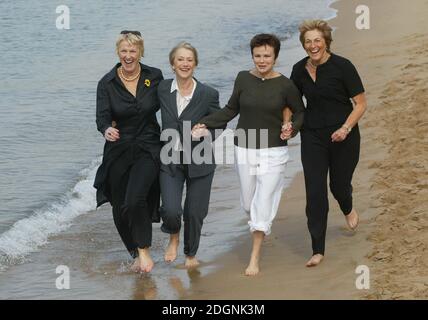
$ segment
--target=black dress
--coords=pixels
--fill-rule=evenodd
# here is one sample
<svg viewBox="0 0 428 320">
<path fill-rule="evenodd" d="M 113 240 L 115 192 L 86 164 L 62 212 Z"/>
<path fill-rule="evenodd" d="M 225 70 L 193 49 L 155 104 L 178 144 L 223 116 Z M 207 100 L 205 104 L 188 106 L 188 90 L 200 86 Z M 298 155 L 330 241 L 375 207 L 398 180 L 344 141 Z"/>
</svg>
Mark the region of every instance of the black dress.
<svg viewBox="0 0 428 320">
<path fill-rule="evenodd" d="M 94 186 L 97 190 L 97 207 L 109 201 L 113 207 L 113 216 L 120 235 L 132 257 L 137 257 L 137 248 L 151 246 L 151 221 L 159 222 L 159 207 L 160 191 L 158 178 L 160 163 L 160 128 L 155 114 L 159 109 L 159 102 L 157 96 L 157 86 L 163 78 L 162 72 L 158 69 L 141 64 L 141 73 L 135 97 L 127 90 L 116 73 L 119 63 L 99 81 L 97 89 L 97 100 L 96 121 L 98 130 L 104 135 L 105 130 L 115 121 L 120 134 L 120 139 L 115 142 L 106 141 L 104 146 L 103 161 L 96 174 Z M 134 187 L 146 190 L 143 204 L 131 200 L 135 193 Z M 141 209 L 135 208 L 135 214 L 131 213 L 130 202 L 145 206 L 142 210 L 149 213 L 149 220 L 141 218 Z M 143 177 L 141 173 L 147 172 L 148 181 L 142 181 Z M 138 177 L 130 177 L 130 174 L 138 174 Z"/>
</svg>

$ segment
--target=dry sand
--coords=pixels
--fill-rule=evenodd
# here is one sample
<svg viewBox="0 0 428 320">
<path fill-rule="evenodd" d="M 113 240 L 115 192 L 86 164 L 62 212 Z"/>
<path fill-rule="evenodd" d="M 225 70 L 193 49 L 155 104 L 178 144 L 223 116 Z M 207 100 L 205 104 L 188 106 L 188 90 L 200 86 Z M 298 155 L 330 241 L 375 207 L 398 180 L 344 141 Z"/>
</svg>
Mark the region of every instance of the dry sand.
<svg viewBox="0 0 428 320">
<path fill-rule="evenodd" d="M 345 220 L 335 201 L 331 197 L 325 259 L 317 268 L 305 268 L 305 263 L 311 254 L 309 234 L 306 227 L 304 186 L 302 174 L 296 177 L 292 185 L 284 194 L 271 236 L 265 241 L 261 265 L 261 274 L 251 278 L 242 275 L 249 258 L 251 240 L 250 233 L 242 239 L 242 244 L 229 253 L 219 259 L 220 271 L 201 278 L 192 284 L 191 291 L 183 295 L 183 299 L 428 299 L 428 235 L 427 231 L 428 167 L 428 115 L 426 111 L 428 94 L 428 37 L 423 23 L 428 13 L 428 0 L 415 0 L 411 2 L 382 0 L 368 0 L 364 3 L 370 8 L 371 30 L 359 30 L 355 29 L 356 9 L 360 1 L 347 0 L 334 3 L 338 16 L 330 22 L 338 29 L 334 32 L 333 52 L 346 57 L 355 64 L 364 82 L 368 99 L 368 110 L 360 122 L 362 137 L 361 159 L 353 180 L 355 205 L 361 216 L 360 226 L 355 234 L 344 229 Z M 370 290 L 360 290 L 355 287 L 356 269 L 360 265 L 367 265 L 370 271 Z"/>
</svg>

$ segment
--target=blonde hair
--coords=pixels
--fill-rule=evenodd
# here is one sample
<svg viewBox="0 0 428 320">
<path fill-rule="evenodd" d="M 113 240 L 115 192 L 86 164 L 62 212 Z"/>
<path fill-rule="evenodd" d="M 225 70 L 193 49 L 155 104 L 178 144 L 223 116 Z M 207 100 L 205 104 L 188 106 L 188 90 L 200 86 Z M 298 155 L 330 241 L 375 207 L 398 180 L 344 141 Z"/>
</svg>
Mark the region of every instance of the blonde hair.
<svg viewBox="0 0 428 320">
<path fill-rule="evenodd" d="M 198 63 L 198 54 L 196 48 L 194 48 L 190 43 L 183 41 L 179 43 L 170 51 L 169 56 L 169 61 L 171 66 L 173 66 L 176 53 L 179 49 L 183 48 L 189 50 L 193 53 L 195 61 L 195 64 L 197 67 Z"/>
<path fill-rule="evenodd" d="M 330 52 L 330 47 L 332 40 L 333 42 L 332 35 L 332 29 L 325 20 L 306 20 L 299 26 L 300 36 L 300 41 L 304 49 L 305 37 L 305 35 L 307 31 L 317 30 L 322 33 L 322 35 L 326 43 L 327 51 L 328 52 Z"/>
<path fill-rule="evenodd" d="M 116 52 L 119 56 L 119 48 L 120 44 L 124 41 L 127 41 L 130 45 L 134 45 L 137 47 L 139 54 L 139 58 L 140 58 L 144 56 L 144 41 L 142 37 L 134 34 L 132 33 L 128 33 L 124 34 L 120 34 L 116 42 Z"/>
</svg>

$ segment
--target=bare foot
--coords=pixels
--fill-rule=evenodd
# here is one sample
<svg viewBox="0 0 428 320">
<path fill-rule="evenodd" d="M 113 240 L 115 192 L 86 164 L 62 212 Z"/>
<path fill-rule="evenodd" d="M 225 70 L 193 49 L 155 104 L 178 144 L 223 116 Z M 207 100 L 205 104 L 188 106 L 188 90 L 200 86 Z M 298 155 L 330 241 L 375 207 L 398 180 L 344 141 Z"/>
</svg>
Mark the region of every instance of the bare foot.
<svg viewBox="0 0 428 320">
<path fill-rule="evenodd" d="M 179 233 L 175 234 L 171 234 L 170 236 L 170 240 L 165 252 L 164 259 L 167 262 L 173 262 L 177 257 L 177 252 L 179 244 Z"/>
<path fill-rule="evenodd" d="M 320 254 L 315 254 L 310 258 L 306 264 L 306 267 L 314 267 L 321 263 L 321 260 L 322 262 L 324 256 Z"/>
<path fill-rule="evenodd" d="M 198 266 L 199 266 L 199 262 L 196 258 L 195 256 L 191 257 L 190 256 L 186 256 L 185 263 L 185 267 L 188 268 L 194 268 Z"/>
<path fill-rule="evenodd" d="M 139 255 L 138 260 L 139 260 L 139 264 L 140 272 L 147 272 L 147 273 L 151 271 L 154 265 L 154 263 L 152 259 L 151 258 L 149 248 L 142 249 L 138 248 Z"/>
<path fill-rule="evenodd" d="M 355 231 L 358 225 L 359 219 L 358 213 L 357 213 L 355 209 L 352 209 L 351 213 L 345 216 L 348 227 L 353 231 Z"/>
<path fill-rule="evenodd" d="M 254 276 L 258 274 L 259 272 L 259 266 L 258 259 L 252 257 L 248 266 L 245 271 L 245 275 L 248 276 Z"/>
<path fill-rule="evenodd" d="M 130 266 L 131 271 L 138 273 L 141 271 L 140 268 L 139 260 L 138 257 L 134 260 L 134 262 L 131 267 Z"/>
<path fill-rule="evenodd" d="M 255 231 L 252 233 L 253 243 L 251 255 L 251 256 L 249 264 L 246 270 L 245 271 L 245 275 L 248 276 L 254 276 L 258 274 L 259 272 L 259 260 L 261 249 L 262 244 L 265 237 L 265 233 L 262 231 Z"/>
</svg>

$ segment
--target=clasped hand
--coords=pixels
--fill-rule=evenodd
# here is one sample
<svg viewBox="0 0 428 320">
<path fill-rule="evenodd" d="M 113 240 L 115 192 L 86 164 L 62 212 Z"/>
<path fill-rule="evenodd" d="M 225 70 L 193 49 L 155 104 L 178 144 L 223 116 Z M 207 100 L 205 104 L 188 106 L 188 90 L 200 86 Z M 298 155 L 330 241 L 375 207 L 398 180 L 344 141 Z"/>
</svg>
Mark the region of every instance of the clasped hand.
<svg viewBox="0 0 428 320">
<path fill-rule="evenodd" d="M 115 128 L 111 127 L 110 127 L 106 129 L 104 135 L 105 139 L 110 142 L 114 142 L 120 139 L 119 130 Z"/>
<path fill-rule="evenodd" d="M 281 129 L 281 133 L 280 138 L 283 140 L 288 140 L 292 137 L 293 131 L 292 122 L 286 122 L 282 125 Z"/>
<path fill-rule="evenodd" d="M 192 129 L 192 137 L 196 139 L 200 139 L 201 137 L 208 136 L 210 133 L 205 124 L 201 124 L 199 123 L 195 125 L 194 125 Z"/>
</svg>

